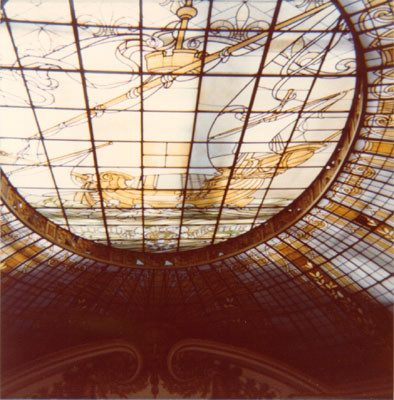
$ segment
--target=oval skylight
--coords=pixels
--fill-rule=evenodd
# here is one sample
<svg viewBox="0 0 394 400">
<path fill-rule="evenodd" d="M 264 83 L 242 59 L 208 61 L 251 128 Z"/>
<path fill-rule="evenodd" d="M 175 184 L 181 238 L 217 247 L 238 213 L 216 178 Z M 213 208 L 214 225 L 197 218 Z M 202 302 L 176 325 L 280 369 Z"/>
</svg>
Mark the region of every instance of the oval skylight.
<svg viewBox="0 0 394 400">
<path fill-rule="evenodd" d="M 311 1 L 104 1 L 70 0 L 44 1 L 10 0 L 5 4 L 1 30 L 1 164 L 11 182 L 28 202 L 52 221 L 82 237 L 113 246 L 147 252 L 180 251 L 215 244 L 244 233 L 270 219 L 289 205 L 307 189 L 327 163 L 338 143 L 352 107 L 356 82 L 356 57 L 350 29 L 333 2 Z"/>
</svg>

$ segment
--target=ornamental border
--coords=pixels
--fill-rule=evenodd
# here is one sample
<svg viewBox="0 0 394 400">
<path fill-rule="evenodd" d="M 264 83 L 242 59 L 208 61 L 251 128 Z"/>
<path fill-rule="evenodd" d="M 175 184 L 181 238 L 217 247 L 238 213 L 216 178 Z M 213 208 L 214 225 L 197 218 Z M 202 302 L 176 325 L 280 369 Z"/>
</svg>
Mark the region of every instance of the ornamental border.
<svg viewBox="0 0 394 400">
<path fill-rule="evenodd" d="M 261 225 L 237 237 L 228 239 L 222 243 L 207 246 L 202 248 L 170 253 L 141 252 L 104 245 L 78 236 L 59 226 L 45 217 L 28 204 L 9 181 L 0 168 L 1 186 L 1 198 L 11 212 L 27 226 L 35 232 L 56 245 L 84 257 L 98 261 L 122 267 L 150 269 L 169 269 L 199 266 L 228 258 L 255 247 L 271 239 L 284 231 L 309 213 L 312 208 L 321 200 L 336 180 L 350 154 L 361 128 L 367 105 L 367 70 L 365 64 L 363 48 L 357 33 L 350 18 L 340 5 L 336 3 L 352 32 L 356 51 L 357 63 L 357 72 L 356 89 L 352 106 L 348 119 L 338 144 L 326 166 L 310 186 L 299 197 L 283 210 Z"/>
</svg>

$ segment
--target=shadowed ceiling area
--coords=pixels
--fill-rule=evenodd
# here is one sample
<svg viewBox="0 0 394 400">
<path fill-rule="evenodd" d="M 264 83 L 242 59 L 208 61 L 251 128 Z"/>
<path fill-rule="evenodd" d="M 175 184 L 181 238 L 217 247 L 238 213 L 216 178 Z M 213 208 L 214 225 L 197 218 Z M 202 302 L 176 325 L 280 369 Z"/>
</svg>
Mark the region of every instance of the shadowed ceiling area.
<svg viewBox="0 0 394 400">
<path fill-rule="evenodd" d="M 309 1 L 166 1 L 96 2 L 73 0 L 53 2 L 2 0 L 0 109 L 1 117 L 1 298 L 3 398 L 273 398 L 390 398 L 392 391 L 393 220 L 392 143 L 392 11 L 389 2 L 376 0 Z"/>
</svg>

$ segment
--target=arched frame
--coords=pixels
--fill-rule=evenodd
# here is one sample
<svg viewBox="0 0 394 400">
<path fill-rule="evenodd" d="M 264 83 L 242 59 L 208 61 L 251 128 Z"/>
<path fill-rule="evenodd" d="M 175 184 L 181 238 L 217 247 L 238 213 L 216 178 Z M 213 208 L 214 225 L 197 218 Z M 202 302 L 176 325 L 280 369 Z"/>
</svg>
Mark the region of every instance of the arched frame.
<svg viewBox="0 0 394 400">
<path fill-rule="evenodd" d="M 371 33 L 371 28 L 353 23 L 352 14 L 346 11 L 346 4 L 337 4 L 342 11 L 347 23 L 351 27 L 357 53 L 357 80 L 355 100 L 340 142 L 326 167 L 320 174 L 309 188 L 288 207 L 267 222 L 238 237 L 230 239 L 222 243 L 198 249 L 174 253 L 145 253 L 105 246 L 79 237 L 53 223 L 33 209 L 18 193 L 2 173 L 2 199 L 11 211 L 24 223 L 36 232 L 53 243 L 73 252 L 92 259 L 126 267 L 169 269 L 196 266 L 224 259 L 241 253 L 273 238 L 309 214 L 319 201 L 325 198 L 325 194 L 336 182 L 337 178 L 346 165 L 346 161 L 350 156 L 362 128 L 368 127 L 368 122 L 365 117 L 365 113 L 368 107 L 368 102 L 376 102 L 376 97 L 370 95 L 372 91 L 369 87 L 367 75 L 370 68 L 376 70 L 376 66 L 368 67 L 368 44 L 363 44 L 361 38 L 364 29 Z M 365 13 L 373 14 L 386 4 L 386 2 L 360 2 L 366 9 Z M 390 63 L 389 50 L 380 47 L 379 42 L 377 46 L 381 54 L 382 62 Z M 361 21 L 364 15 L 360 10 L 352 13 Z M 366 142 L 365 147 L 367 152 L 371 153 L 371 144 Z M 381 99 L 383 109 L 385 99 L 382 94 Z"/>
</svg>

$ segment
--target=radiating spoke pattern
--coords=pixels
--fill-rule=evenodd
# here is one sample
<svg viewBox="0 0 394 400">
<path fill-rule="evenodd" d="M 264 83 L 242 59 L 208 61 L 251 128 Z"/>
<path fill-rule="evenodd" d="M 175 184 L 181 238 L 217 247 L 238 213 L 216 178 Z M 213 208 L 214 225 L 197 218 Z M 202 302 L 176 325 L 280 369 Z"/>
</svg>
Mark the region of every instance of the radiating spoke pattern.
<svg viewBox="0 0 394 400">
<path fill-rule="evenodd" d="M 245 1 L 189 1 L 185 2 L 119 1 L 96 1 L 66 0 L 42 2 L 10 0 L 3 5 L 0 105 L 2 125 L 1 164 L 11 182 L 28 202 L 52 221 L 82 237 L 113 246 L 147 252 L 180 251 L 219 243 L 248 231 L 275 216 L 306 190 L 324 167 L 337 146 L 352 107 L 357 78 L 356 55 L 350 29 L 333 2 Z"/>
<path fill-rule="evenodd" d="M 0 249 L 2 332 L 9 363 L 66 347 L 67 343 L 84 344 L 90 331 L 95 341 L 101 335 L 142 336 L 150 341 L 157 326 L 171 327 L 174 341 L 181 337 L 217 341 L 247 348 L 295 367 L 331 385 L 368 382 L 392 376 L 393 244 L 393 118 L 392 9 L 386 0 L 341 0 L 339 4 L 315 0 L 271 1 L 182 1 L 150 2 L 84 1 L 33 2 L 8 0 L 2 2 L 1 45 L 1 162 L 3 167 L 0 210 L 1 234 Z M 308 184 L 321 168 L 329 183 L 314 197 Z M 172 254 L 150 253 L 195 248 L 223 240 L 223 244 Z M 199 12 L 188 20 L 179 7 L 186 4 Z M 270 218 L 269 222 L 237 238 L 227 239 Z M 103 244 L 81 239 L 58 227 L 54 223 Z M 304 206 L 295 221 L 283 217 L 297 211 L 299 204 Z M 344 125 L 354 127 L 353 136 L 340 133 Z M 105 246 L 109 241 L 112 246 L 133 248 L 146 254 Z M 342 144 L 353 141 L 349 150 Z M 310 188 L 322 183 L 318 178 Z"/>
</svg>

